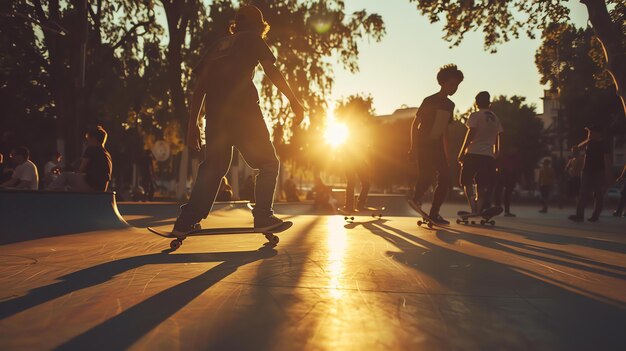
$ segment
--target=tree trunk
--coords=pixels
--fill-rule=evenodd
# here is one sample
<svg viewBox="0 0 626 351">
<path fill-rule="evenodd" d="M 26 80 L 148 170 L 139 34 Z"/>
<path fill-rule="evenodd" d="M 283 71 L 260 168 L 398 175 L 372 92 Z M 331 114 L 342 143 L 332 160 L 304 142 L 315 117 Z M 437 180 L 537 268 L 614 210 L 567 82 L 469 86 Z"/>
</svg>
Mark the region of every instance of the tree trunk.
<svg viewBox="0 0 626 351">
<path fill-rule="evenodd" d="M 616 87 L 616 91 L 621 100 L 625 117 L 626 115 L 626 93 L 625 89 L 626 81 L 626 60 L 621 29 L 617 24 L 613 23 L 609 14 L 605 0 L 580 0 L 587 7 L 589 18 L 595 33 L 603 48 L 606 61 L 606 69 L 612 77 Z"/>
<path fill-rule="evenodd" d="M 172 108 L 175 118 L 181 119 L 181 126 L 186 127 L 186 118 L 187 112 L 185 100 L 185 95 L 182 85 L 182 51 L 184 44 L 184 40 L 187 30 L 188 21 L 187 14 L 189 4 L 185 1 L 180 1 L 162 0 L 165 11 L 168 24 L 169 41 L 166 55 L 168 67 L 168 84 L 172 101 Z"/>
<path fill-rule="evenodd" d="M 172 111 L 175 119 L 180 121 L 182 137 L 184 137 L 186 131 L 188 116 L 185 99 L 185 95 L 182 84 L 182 50 L 184 45 L 184 41 L 188 26 L 191 2 L 190 1 L 170 0 L 161 0 L 165 10 L 168 24 L 169 40 L 166 56 L 168 63 L 168 83 L 170 94 Z M 181 198 L 185 196 L 185 186 L 187 179 L 187 173 L 189 161 L 189 150 L 185 147 L 182 154 L 179 172 L 179 183 L 177 191 L 177 197 Z"/>
</svg>

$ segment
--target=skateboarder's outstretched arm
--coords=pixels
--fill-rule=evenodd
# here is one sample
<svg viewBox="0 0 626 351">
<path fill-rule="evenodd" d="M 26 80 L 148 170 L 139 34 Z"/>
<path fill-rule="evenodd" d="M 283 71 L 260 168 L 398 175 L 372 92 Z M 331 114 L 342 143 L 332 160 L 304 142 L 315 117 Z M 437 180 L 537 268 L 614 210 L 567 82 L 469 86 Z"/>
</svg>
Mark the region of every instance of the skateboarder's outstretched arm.
<svg viewBox="0 0 626 351">
<path fill-rule="evenodd" d="M 302 121 L 304 117 L 304 109 L 302 105 L 293 92 L 290 86 L 282 74 L 275 65 L 273 60 L 269 60 L 267 61 L 261 61 L 260 63 L 264 70 L 265 74 L 268 78 L 278 89 L 282 94 L 286 96 L 290 103 L 291 108 L 295 115 L 294 125 L 299 125 Z"/>
</svg>

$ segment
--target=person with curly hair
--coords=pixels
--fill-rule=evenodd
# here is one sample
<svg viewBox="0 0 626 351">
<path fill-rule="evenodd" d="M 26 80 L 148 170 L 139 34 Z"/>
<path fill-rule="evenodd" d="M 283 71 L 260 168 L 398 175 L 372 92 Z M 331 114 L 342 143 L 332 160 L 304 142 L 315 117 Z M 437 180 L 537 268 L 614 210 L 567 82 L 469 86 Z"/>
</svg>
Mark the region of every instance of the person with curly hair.
<svg viewBox="0 0 626 351">
<path fill-rule="evenodd" d="M 452 122 L 455 105 L 448 97 L 456 93 L 458 87 L 464 78 L 463 73 L 452 63 L 441 68 L 437 75 L 437 80 L 441 88 L 438 92 L 424 99 L 417 112 L 411 127 L 411 147 L 409 151 L 409 158 L 417 162 L 418 172 L 413 198 L 408 202 L 412 208 L 421 210 L 422 198 L 426 191 L 436 180 L 436 184 L 432 203 L 429 215 L 434 222 L 441 225 L 446 225 L 450 223 L 439 214 L 440 209 L 446 197 L 451 184 L 449 154 L 447 146 L 448 142 L 448 125 Z"/>
</svg>

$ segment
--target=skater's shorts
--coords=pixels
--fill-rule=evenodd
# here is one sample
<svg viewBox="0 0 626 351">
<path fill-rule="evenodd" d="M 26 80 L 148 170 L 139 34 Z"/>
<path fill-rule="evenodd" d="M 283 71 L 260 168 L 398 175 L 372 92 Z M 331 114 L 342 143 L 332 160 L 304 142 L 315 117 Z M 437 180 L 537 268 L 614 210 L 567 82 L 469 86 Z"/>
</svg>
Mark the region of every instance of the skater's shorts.
<svg viewBox="0 0 626 351">
<path fill-rule="evenodd" d="M 480 186 L 490 186 L 495 185 L 496 177 L 496 162 L 494 158 L 486 155 L 470 154 L 466 154 L 464 160 L 460 176 L 460 182 L 462 186 L 470 186 L 474 183 Z"/>
</svg>

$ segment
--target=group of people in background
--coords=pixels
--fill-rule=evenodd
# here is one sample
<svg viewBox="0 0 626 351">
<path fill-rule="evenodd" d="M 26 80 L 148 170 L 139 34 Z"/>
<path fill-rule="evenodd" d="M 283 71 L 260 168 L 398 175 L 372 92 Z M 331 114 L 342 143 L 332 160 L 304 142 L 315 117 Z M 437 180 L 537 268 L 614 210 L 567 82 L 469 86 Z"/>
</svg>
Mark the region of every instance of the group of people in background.
<svg viewBox="0 0 626 351">
<path fill-rule="evenodd" d="M 42 181 L 43 189 L 57 191 L 98 192 L 106 191 L 111 180 L 112 164 L 111 156 L 106 149 L 107 132 L 99 126 L 85 133 L 85 148 L 76 171 L 62 171 L 61 164 L 61 153 L 53 152 L 49 161 L 44 165 Z M 26 147 L 22 146 L 13 149 L 9 155 L 14 167 L 7 166 L 0 154 L 0 172 L 3 176 L 0 188 L 8 188 L 30 190 L 38 190 L 40 186 L 40 177 L 36 166 L 30 159 L 30 150 Z"/>
<path fill-rule="evenodd" d="M 511 150 L 505 156 L 501 152 L 501 137 L 504 131 L 498 117 L 490 108 L 490 94 L 484 91 L 477 94 L 475 101 L 475 110 L 466 120 L 467 133 L 458 154 L 458 161 L 461 166 L 460 181 L 472 214 L 478 215 L 490 209 L 503 206 L 504 216 L 515 217 L 510 209 L 511 199 L 519 174 L 519 159 L 517 150 Z M 422 198 L 429 187 L 434 186 L 433 200 L 428 215 L 437 224 L 450 224 L 440 214 L 440 209 L 451 187 L 450 170 L 450 153 L 448 149 L 448 126 L 452 121 L 455 104 L 449 99 L 457 90 L 464 77 L 462 72 L 454 65 L 448 65 L 441 68 L 437 76 L 440 91 L 424 99 L 417 112 L 412 125 L 409 157 L 416 162 L 418 170 L 413 196 L 409 201 L 411 207 L 422 214 Z M 610 147 L 600 126 L 592 123 L 586 127 L 588 137 L 572 149 L 574 157 L 566 164 L 565 171 L 570 177 L 567 185 L 568 193 L 577 195 L 576 212 L 568 218 L 576 222 L 584 221 L 584 210 L 590 197 L 594 199 L 594 209 L 588 220 L 594 222 L 599 219 L 607 187 L 615 181 L 612 177 Z M 349 153 L 346 169 L 347 186 L 344 211 L 358 211 L 365 208 L 370 185 L 366 162 L 355 155 L 363 155 L 364 145 L 351 145 L 358 150 Z M 541 204 L 540 213 L 547 213 L 551 194 L 557 179 L 551 160 L 544 159 L 538 173 L 538 182 Z M 614 215 L 621 216 L 626 205 L 626 185 L 624 183 L 619 203 Z M 361 181 L 361 191 L 355 204 L 354 188 L 357 176 Z M 626 166 L 617 182 L 626 180 Z"/>
<path fill-rule="evenodd" d="M 609 141 L 606 137 L 602 127 L 594 123 L 590 123 L 585 129 L 587 133 L 587 138 L 572 148 L 572 155 L 565 165 L 564 174 L 567 179 L 564 183 L 564 188 L 565 197 L 569 199 L 576 198 L 576 213 L 567 217 L 574 222 L 581 222 L 585 220 L 585 208 L 589 201 L 593 199 L 593 210 L 591 216 L 586 219 L 591 222 L 598 221 L 603 208 L 605 195 L 608 187 L 615 183 L 619 184 L 623 182 L 618 205 L 612 215 L 622 217 L 626 200 L 626 180 L 624 174 L 626 170 L 626 165 L 617 179 L 613 179 L 611 150 Z M 548 205 L 551 193 L 558 182 L 557 177 L 549 159 L 545 159 L 540 169 L 538 180 L 542 207 L 539 212 L 544 213 L 548 212 Z"/>
</svg>

